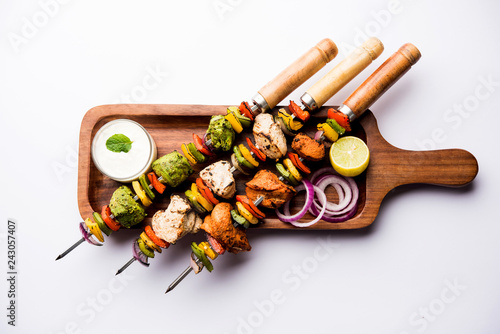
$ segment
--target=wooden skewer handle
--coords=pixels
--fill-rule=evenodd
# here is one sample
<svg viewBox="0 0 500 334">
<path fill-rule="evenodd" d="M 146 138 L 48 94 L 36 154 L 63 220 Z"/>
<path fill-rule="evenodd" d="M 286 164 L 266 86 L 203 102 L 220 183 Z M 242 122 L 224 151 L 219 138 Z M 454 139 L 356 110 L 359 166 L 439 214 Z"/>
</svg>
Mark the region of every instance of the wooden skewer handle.
<svg viewBox="0 0 500 334">
<path fill-rule="evenodd" d="M 315 104 L 314 108 L 319 108 L 348 83 L 376 59 L 383 51 L 384 47 L 381 41 L 377 38 L 371 37 L 360 46 L 352 52 L 342 61 L 337 65 L 306 92 L 313 100 Z"/>
<path fill-rule="evenodd" d="M 338 53 L 338 49 L 335 43 L 329 39 L 324 39 L 308 51 L 285 69 L 258 91 L 258 92 L 266 101 L 270 109 L 274 108 L 276 105 L 329 62 L 336 57 Z"/>
<path fill-rule="evenodd" d="M 403 45 L 400 49 L 389 58 L 367 79 L 353 92 L 343 104 L 350 108 L 356 117 L 360 116 L 381 96 L 396 82 L 419 60 L 421 56 L 420 51 L 412 44 L 408 43 Z"/>
</svg>

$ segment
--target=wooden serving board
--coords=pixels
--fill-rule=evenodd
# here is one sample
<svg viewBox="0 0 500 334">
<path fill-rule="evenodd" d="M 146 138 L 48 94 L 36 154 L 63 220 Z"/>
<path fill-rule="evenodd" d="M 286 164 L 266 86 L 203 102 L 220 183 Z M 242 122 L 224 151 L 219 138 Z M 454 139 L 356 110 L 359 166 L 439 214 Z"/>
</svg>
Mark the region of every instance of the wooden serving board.
<svg viewBox="0 0 500 334">
<path fill-rule="evenodd" d="M 450 149 L 430 151 L 410 151 L 397 148 L 388 143 L 380 133 L 374 116 L 368 109 L 363 116 L 353 124 L 353 135 L 358 136 L 366 142 L 370 150 L 371 158 L 368 169 L 355 179 L 360 191 L 357 214 L 344 223 L 329 223 L 322 221 L 306 229 L 356 229 L 368 226 L 375 220 L 383 199 L 388 192 L 397 186 L 414 183 L 423 183 L 447 186 L 462 186 L 472 182 L 478 171 L 477 159 L 470 153 L 460 149 Z M 155 140 L 158 148 L 158 157 L 176 150 L 180 151 L 181 144 L 191 142 L 193 132 L 201 136 L 206 132 L 211 115 L 225 114 L 227 106 L 189 105 L 133 105 L 121 104 L 99 106 L 89 110 L 83 118 L 80 132 L 78 180 L 78 201 L 80 213 L 83 219 L 90 217 L 93 211 L 100 211 L 102 206 L 108 204 L 113 192 L 121 184 L 106 177 L 99 172 L 92 161 L 90 149 L 93 138 L 100 127 L 109 121 L 120 118 L 132 119 L 145 127 Z M 147 208 L 147 216 L 144 223 L 149 224 L 155 211 L 168 207 L 170 193 L 183 193 L 197 177 L 199 171 L 207 165 L 220 159 L 230 160 L 230 154 L 226 153 L 210 159 L 207 163 L 195 166 L 195 173 L 177 188 L 168 189 L 154 200 L 154 204 Z M 263 223 L 251 228 L 294 229 L 292 225 L 281 222 L 271 210 L 265 210 L 267 216 Z M 303 130 L 310 135 L 314 135 L 316 124 L 325 120 L 328 107 L 324 107 L 313 116 Z M 252 178 L 236 171 L 237 194 L 245 194 L 245 183 Z M 243 142 L 247 136 L 253 137 L 251 129 L 247 129 L 237 136 L 236 144 Z M 327 159 L 318 163 L 307 163 L 312 170 L 331 165 Z M 299 208 L 304 197 L 303 191 L 292 202 L 292 211 Z M 267 162 L 261 166 L 277 173 L 272 162 Z M 330 200 L 336 200 L 336 193 L 327 191 Z M 308 221 L 314 218 L 308 214 L 301 221 Z M 278 112 L 276 107 L 272 112 Z"/>
</svg>

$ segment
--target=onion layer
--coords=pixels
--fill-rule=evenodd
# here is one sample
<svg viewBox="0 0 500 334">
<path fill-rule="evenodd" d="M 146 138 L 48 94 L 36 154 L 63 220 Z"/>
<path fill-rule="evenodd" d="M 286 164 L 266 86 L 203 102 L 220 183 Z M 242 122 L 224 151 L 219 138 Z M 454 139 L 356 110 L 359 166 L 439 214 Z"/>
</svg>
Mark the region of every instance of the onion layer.
<svg viewBox="0 0 500 334">
<path fill-rule="evenodd" d="M 321 220 L 332 223 L 339 223 L 347 220 L 353 217 L 357 211 L 357 204 L 359 197 L 359 190 L 355 182 L 352 178 L 346 178 L 337 174 L 331 167 L 325 167 L 312 174 L 310 182 L 304 178 L 300 186 L 296 187 L 297 193 L 306 189 L 306 195 L 305 204 L 299 212 L 290 216 L 290 202 L 284 204 L 284 214 L 281 214 L 277 208 L 276 213 L 281 221 L 289 223 L 297 227 L 307 227 L 316 223 Z M 338 194 L 338 203 L 328 202 L 325 191 L 328 186 L 332 186 Z M 297 221 L 304 216 L 307 211 L 308 211 L 317 218 L 309 222 L 301 223 Z M 315 196 L 320 202 L 316 201 Z"/>
</svg>

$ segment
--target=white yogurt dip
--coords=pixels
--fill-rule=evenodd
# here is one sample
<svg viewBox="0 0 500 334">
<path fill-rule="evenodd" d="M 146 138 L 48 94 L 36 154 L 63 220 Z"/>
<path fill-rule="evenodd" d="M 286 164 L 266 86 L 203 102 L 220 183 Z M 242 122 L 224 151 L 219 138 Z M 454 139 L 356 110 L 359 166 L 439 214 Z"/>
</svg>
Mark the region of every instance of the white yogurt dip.
<svg viewBox="0 0 500 334">
<path fill-rule="evenodd" d="M 128 119 L 117 119 L 107 123 L 100 128 L 93 139 L 91 151 L 94 163 L 99 170 L 105 175 L 114 180 L 121 182 L 130 182 L 137 179 L 143 174 L 150 170 L 152 162 L 157 158 L 157 151 L 155 142 L 148 132 L 138 123 Z M 106 146 L 106 141 L 115 134 L 122 134 L 128 137 L 133 143 L 129 152 L 112 152 Z"/>
</svg>

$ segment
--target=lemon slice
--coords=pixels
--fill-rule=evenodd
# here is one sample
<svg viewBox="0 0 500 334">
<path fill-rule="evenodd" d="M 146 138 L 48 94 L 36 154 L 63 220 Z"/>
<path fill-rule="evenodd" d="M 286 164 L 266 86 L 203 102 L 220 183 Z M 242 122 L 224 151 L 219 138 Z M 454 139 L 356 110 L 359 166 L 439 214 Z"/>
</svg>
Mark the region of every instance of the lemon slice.
<svg viewBox="0 0 500 334">
<path fill-rule="evenodd" d="M 353 177 L 360 174 L 368 167 L 370 156 L 368 147 L 361 139 L 351 136 L 347 136 L 339 139 L 330 147 L 330 161 L 334 169 L 340 174 L 347 177 Z"/>
</svg>

